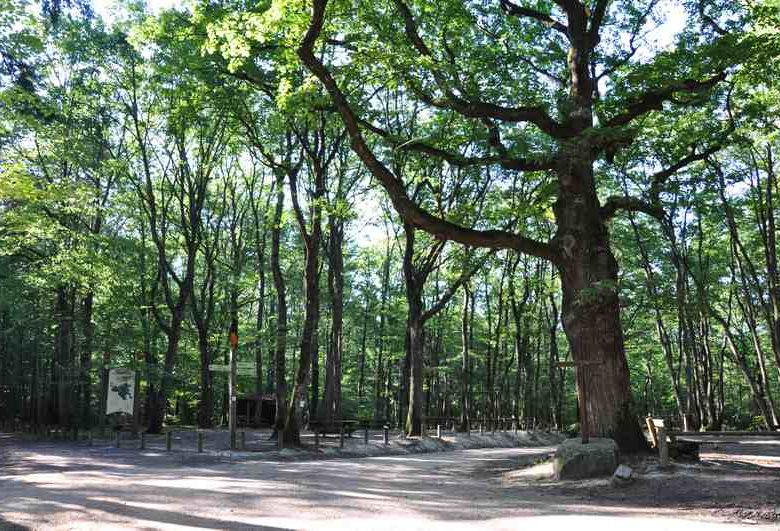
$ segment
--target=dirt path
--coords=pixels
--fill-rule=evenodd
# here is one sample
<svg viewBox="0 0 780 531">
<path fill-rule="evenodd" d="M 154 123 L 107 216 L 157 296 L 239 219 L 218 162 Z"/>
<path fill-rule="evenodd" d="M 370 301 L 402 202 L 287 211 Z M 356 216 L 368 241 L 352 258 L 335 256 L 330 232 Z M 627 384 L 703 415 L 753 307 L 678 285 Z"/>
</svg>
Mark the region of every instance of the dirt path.
<svg viewBox="0 0 780 531">
<path fill-rule="evenodd" d="M 621 490 L 597 482 L 582 491 L 572 485 L 506 482 L 504 473 L 545 458 L 553 448 L 488 449 L 374 458 L 276 462 L 268 461 L 230 462 L 215 456 L 186 456 L 125 450 L 76 448 L 40 443 L 22 448 L 6 442 L 7 461 L 0 465 L 0 528 L 83 529 L 141 528 L 146 529 L 516 529 L 558 528 L 587 529 L 675 530 L 724 529 L 734 526 L 735 516 L 719 514 L 713 507 L 665 500 L 646 508 L 651 488 L 641 481 Z M 780 482 L 774 473 L 760 485 L 769 496 L 780 497 Z M 716 523 L 727 517 L 733 524 Z M 696 485 L 682 484 L 690 491 Z"/>
</svg>

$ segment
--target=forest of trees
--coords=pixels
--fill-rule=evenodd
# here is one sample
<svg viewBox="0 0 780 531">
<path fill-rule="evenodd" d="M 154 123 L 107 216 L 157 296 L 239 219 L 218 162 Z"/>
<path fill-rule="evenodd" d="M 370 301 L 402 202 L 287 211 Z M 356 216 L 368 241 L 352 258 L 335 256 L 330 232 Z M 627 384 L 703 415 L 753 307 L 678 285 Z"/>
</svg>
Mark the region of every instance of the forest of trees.
<svg viewBox="0 0 780 531">
<path fill-rule="evenodd" d="M 614 437 L 624 450 L 642 447 L 638 418 L 649 413 L 666 417 L 687 430 L 780 428 L 780 273 L 777 255 L 778 151 L 780 3 L 721 0 L 580 0 L 523 1 L 322 0 L 200 1 L 154 12 L 139 2 L 118 2 L 109 21 L 86 2 L 0 0 L 0 420 L 17 419 L 30 425 L 91 426 L 102 423 L 108 367 L 128 367 L 138 370 L 140 420 L 152 434 L 175 422 L 207 428 L 226 422 L 226 373 L 209 372 L 209 364 L 226 363 L 231 332 L 239 336 L 238 361 L 255 363 L 256 374 L 238 376 L 241 396 L 276 398 L 276 426 L 293 445 L 307 422 L 364 419 L 419 435 L 427 419 L 449 418 L 459 430 L 506 418 L 527 429 L 576 430 L 583 388 L 591 431 Z"/>
</svg>

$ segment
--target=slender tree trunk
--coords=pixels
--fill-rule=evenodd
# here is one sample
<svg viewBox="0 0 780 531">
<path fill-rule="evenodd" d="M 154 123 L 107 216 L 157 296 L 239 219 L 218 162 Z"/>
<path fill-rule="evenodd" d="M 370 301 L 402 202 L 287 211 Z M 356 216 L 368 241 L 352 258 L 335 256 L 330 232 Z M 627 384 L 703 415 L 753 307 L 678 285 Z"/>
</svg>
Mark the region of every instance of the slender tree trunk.
<svg viewBox="0 0 780 531">
<path fill-rule="evenodd" d="M 420 436 L 422 432 L 423 400 L 423 358 L 424 330 L 420 316 L 421 308 L 414 303 L 410 303 L 408 328 L 410 361 L 409 374 L 409 402 L 405 427 L 407 436 Z"/>
<path fill-rule="evenodd" d="M 260 212 L 257 206 L 258 201 L 255 197 L 250 198 L 254 224 L 255 240 L 257 247 L 257 259 L 256 266 L 258 274 L 257 294 L 258 298 L 255 326 L 254 356 L 256 369 L 255 376 L 255 393 L 256 397 L 254 425 L 259 426 L 262 421 L 262 397 L 264 390 L 264 355 L 266 295 L 266 247 L 267 229 L 263 219 L 269 208 L 269 203 L 272 197 L 270 193 L 264 209 Z M 254 191 L 254 180 L 252 188 Z"/>
<path fill-rule="evenodd" d="M 314 171 L 315 191 L 311 200 L 311 212 L 310 229 L 307 230 L 304 215 L 298 201 L 297 184 L 297 173 L 291 172 L 289 176 L 291 196 L 305 250 L 304 281 L 304 298 L 305 304 L 303 330 L 301 336 L 299 363 L 293 391 L 288 407 L 284 436 L 286 442 L 295 445 L 300 445 L 300 430 L 302 423 L 302 409 L 306 401 L 306 389 L 310 374 L 309 370 L 314 357 L 318 356 L 318 331 L 320 312 L 320 289 L 319 284 L 320 256 L 322 236 L 322 209 L 321 200 L 324 196 L 324 170 L 316 159 L 313 161 Z"/>
<path fill-rule="evenodd" d="M 212 360 L 212 355 L 210 343 L 208 338 L 209 332 L 205 327 L 198 329 L 198 345 L 200 357 L 200 397 L 198 405 L 197 421 L 200 428 L 209 428 L 213 427 L 213 415 L 214 405 L 212 377 L 209 367 Z"/>
<path fill-rule="evenodd" d="M 514 271 L 516 267 L 517 261 L 512 269 L 509 285 L 509 300 L 514 326 L 513 343 L 516 369 L 512 389 L 512 414 L 516 424 L 519 425 L 525 413 L 524 408 L 523 381 L 529 377 L 526 371 L 526 360 L 528 345 L 528 339 L 523 321 L 523 316 L 530 294 L 529 283 L 526 270 L 523 274 L 524 291 L 522 299 L 518 301 L 515 286 Z"/>
<path fill-rule="evenodd" d="M 391 247 L 388 239 L 382 268 L 379 325 L 377 343 L 377 358 L 374 379 L 374 419 L 386 422 L 390 420 L 387 407 L 389 396 L 385 391 L 387 385 L 384 376 L 384 372 L 390 375 L 390 364 L 386 362 L 387 368 L 384 369 L 385 330 L 387 317 L 387 304 L 389 296 L 390 268 L 390 263 Z"/>
<path fill-rule="evenodd" d="M 767 275 L 769 286 L 768 290 L 771 308 L 766 309 L 771 330 L 772 345 L 775 359 L 775 368 L 780 376 L 780 271 L 778 267 L 777 238 L 774 204 L 774 194 L 777 184 L 774 168 L 775 161 L 771 144 L 767 143 L 766 148 L 766 160 L 767 176 L 765 186 L 765 208 L 766 226 L 764 244 Z"/>
<path fill-rule="evenodd" d="M 462 345 L 461 358 L 460 415 L 460 431 L 466 432 L 471 429 L 471 371 L 470 348 L 470 311 L 471 293 L 468 285 L 464 285 L 464 289 L 463 304 L 461 322 L 461 341 Z"/>
<path fill-rule="evenodd" d="M 310 374 L 308 377 L 309 388 L 308 411 L 309 418 L 317 418 L 319 409 L 321 406 L 319 399 L 320 393 L 320 369 L 319 348 L 311 360 Z M 326 354 L 326 359 L 330 354 L 330 344 L 328 344 L 328 348 Z"/>
<path fill-rule="evenodd" d="M 408 398 L 405 409 L 406 413 L 405 430 L 407 436 L 420 436 L 422 432 L 423 394 L 423 349 L 424 345 L 422 313 L 423 313 L 422 286 L 425 275 L 421 275 L 414 269 L 414 257 L 415 227 L 404 223 L 406 242 L 403 265 L 407 302 L 408 307 L 406 337 L 406 358 L 404 380 L 407 384 L 403 390 Z"/>
<path fill-rule="evenodd" d="M 181 334 L 181 330 L 185 314 L 185 304 L 181 299 L 187 300 L 188 296 L 184 297 L 180 296 L 179 303 L 172 310 L 167 333 L 167 343 L 161 384 L 156 394 L 152 398 L 148 419 L 148 432 L 154 434 L 161 433 L 167 409 L 167 401 L 174 386 L 173 372 Z"/>
<path fill-rule="evenodd" d="M 276 408 L 275 421 L 275 432 L 283 431 L 287 415 L 286 351 L 287 335 L 287 307 L 285 282 L 280 263 L 281 227 L 284 204 L 284 173 L 278 170 L 275 185 L 276 189 L 276 201 L 272 229 L 271 264 L 274 286 L 276 294 L 276 324 L 274 354 L 274 371 Z"/>
<path fill-rule="evenodd" d="M 255 378 L 255 392 L 256 396 L 255 407 L 255 416 L 254 423 L 259 426 L 262 420 L 262 399 L 264 382 L 263 361 L 263 350 L 265 315 L 265 235 L 264 231 L 262 242 L 259 247 L 258 258 L 258 272 L 259 276 L 258 287 L 258 302 L 255 325 L 255 329 L 256 339 L 254 344 L 256 369 Z"/>
<path fill-rule="evenodd" d="M 57 417 L 58 425 L 63 426 L 70 426 L 72 413 L 71 409 L 74 385 L 71 380 L 73 376 L 72 370 L 73 366 L 73 307 L 72 303 L 73 295 L 72 288 L 60 286 L 57 290 L 56 314 L 58 319 L 55 364 Z"/>
<path fill-rule="evenodd" d="M 94 336 L 93 314 L 94 300 L 94 294 L 90 291 L 85 296 L 82 302 L 82 307 L 83 339 L 81 349 L 81 383 L 80 381 L 81 393 L 80 399 L 81 405 L 81 427 L 88 428 L 92 425 L 91 405 L 92 397 L 92 377 L 91 373 Z"/>
<path fill-rule="evenodd" d="M 554 429 L 559 431 L 563 430 L 561 393 L 562 385 L 562 380 L 558 364 L 560 360 L 557 343 L 557 332 L 559 316 L 557 307 L 553 295 L 550 295 L 550 309 L 548 325 L 549 335 L 549 373 L 548 378 L 550 383 L 551 401 L 551 413 Z"/>
<path fill-rule="evenodd" d="M 343 309 L 344 305 L 343 294 L 344 287 L 343 278 L 343 222 L 336 217 L 332 217 L 329 224 L 330 232 L 328 255 L 329 268 L 328 275 L 328 286 L 331 302 L 331 319 L 330 342 L 326 363 L 325 389 L 321 411 L 319 415 L 321 421 L 328 425 L 332 425 L 333 421 L 341 418 L 341 372 L 343 328 Z M 359 369 L 358 396 L 362 397 L 363 367 L 361 362 Z M 365 344 L 365 321 L 364 323 L 363 343 Z M 360 355 L 363 360 L 365 355 L 363 351 Z"/>
<path fill-rule="evenodd" d="M 679 379 L 679 371 L 675 370 L 674 363 L 674 354 L 672 342 L 667 331 L 660 304 L 660 296 L 657 289 L 655 275 L 650 264 L 649 256 L 640 236 L 638 227 L 631 216 L 630 221 L 637 246 L 639 250 L 646 279 L 646 287 L 653 306 L 656 333 L 664 354 L 664 360 L 672 385 L 672 390 L 678 414 L 681 419 L 685 419 L 685 413 Z"/>
<path fill-rule="evenodd" d="M 365 394 L 366 351 L 367 345 L 368 324 L 370 319 L 370 307 L 367 300 L 364 307 L 362 328 L 361 333 L 360 350 L 358 362 L 358 369 L 359 373 L 358 378 L 358 387 L 357 392 L 359 400 L 362 400 Z"/>
</svg>

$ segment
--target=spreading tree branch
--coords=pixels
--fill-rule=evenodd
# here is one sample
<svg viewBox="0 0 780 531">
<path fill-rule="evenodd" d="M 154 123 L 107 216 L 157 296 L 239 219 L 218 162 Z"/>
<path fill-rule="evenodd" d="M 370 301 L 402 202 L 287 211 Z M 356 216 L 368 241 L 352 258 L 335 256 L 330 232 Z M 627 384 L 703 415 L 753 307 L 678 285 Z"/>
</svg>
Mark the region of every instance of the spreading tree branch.
<svg viewBox="0 0 780 531">
<path fill-rule="evenodd" d="M 479 230 L 465 227 L 433 215 L 422 208 L 410 199 L 401 180 L 380 161 L 371 150 L 363 137 L 358 118 L 332 75 L 315 53 L 314 48 L 322 30 L 327 0 L 314 0 L 312 14 L 309 26 L 297 52 L 302 62 L 321 82 L 330 96 L 344 123 L 351 141 L 351 148 L 385 189 L 399 214 L 407 221 L 441 239 L 445 239 L 476 247 L 497 248 L 507 248 L 547 259 L 557 263 L 558 255 L 551 245 L 510 232 L 498 230 Z"/>
<path fill-rule="evenodd" d="M 555 162 L 552 157 L 538 160 L 516 158 L 503 153 L 496 156 L 468 157 L 456 152 L 446 150 L 433 145 L 420 139 L 403 139 L 396 137 L 389 132 L 365 120 L 358 120 L 362 126 L 381 137 L 388 143 L 392 145 L 398 150 L 418 152 L 436 157 L 446 161 L 453 166 L 464 167 L 483 166 L 496 164 L 508 170 L 521 171 L 537 171 L 554 169 Z"/>
<path fill-rule="evenodd" d="M 619 210 L 635 212 L 641 212 L 659 220 L 664 220 L 664 210 L 660 205 L 651 203 L 638 198 L 627 196 L 611 196 L 606 200 L 604 204 L 600 209 L 600 214 L 603 220 L 608 220 L 615 216 Z"/>
<path fill-rule="evenodd" d="M 649 91 L 637 97 L 627 106 L 625 111 L 608 120 L 604 126 L 609 127 L 616 127 L 625 125 L 635 119 L 655 110 L 662 110 L 662 104 L 666 101 L 671 101 L 676 93 L 700 94 L 707 91 L 726 78 L 724 71 L 704 80 L 688 79 L 670 84 L 665 87 Z"/>
<path fill-rule="evenodd" d="M 567 36 L 568 38 L 568 28 L 560 22 L 554 19 L 549 15 L 534 9 L 520 6 L 508 0 L 500 0 L 500 8 L 508 15 L 518 17 L 522 17 L 534 19 L 542 23 L 546 26 Z"/>
<path fill-rule="evenodd" d="M 445 97 L 437 98 L 428 94 L 420 87 L 410 82 L 410 88 L 421 100 L 434 107 L 453 110 L 466 117 L 481 119 L 489 118 L 510 122 L 526 122 L 534 124 L 547 134 L 556 138 L 570 138 L 574 133 L 553 119 L 542 106 L 507 107 L 457 95 L 452 91 L 439 73 L 433 70 L 434 79 Z M 419 54 L 435 60 L 435 56 L 420 35 L 413 14 L 407 5 L 401 0 L 394 1 L 403 19 L 406 37 Z"/>
</svg>

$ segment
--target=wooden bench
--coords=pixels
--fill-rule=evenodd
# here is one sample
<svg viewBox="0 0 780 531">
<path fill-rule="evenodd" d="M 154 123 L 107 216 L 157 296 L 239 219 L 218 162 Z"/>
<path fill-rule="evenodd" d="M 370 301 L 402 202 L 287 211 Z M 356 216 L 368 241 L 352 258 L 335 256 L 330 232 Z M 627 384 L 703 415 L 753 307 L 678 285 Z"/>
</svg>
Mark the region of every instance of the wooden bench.
<svg viewBox="0 0 780 531">
<path fill-rule="evenodd" d="M 665 423 L 663 419 L 650 417 L 648 415 L 645 420 L 652 442 L 652 447 L 658 449 L 660 442 L 658 429 L 663 427 L 665 434 L 664 436 L 668 445 L 669 453 L 670 457 L 682 460 L 691 460 L 698 461 L 699 457 L 699 453 L 700 443 L 692 440 L 681 440 L 680 437 L 685 432 L 678 432 L 666 429 Z"/>
<path fill-rule="evenodd" d="M 342 429 L 347 436 L 351 438 L 353 432 L 358 428 L 359 421 L 355 420 L 335 420 L 330 423 L 326 423 L 318 420 L 311 420 L 309 423 L 309 429 L 316 434 L 321 435 L 324 439 L 327 434 L 333 434 L 340 435 Z"/>
</svg>

